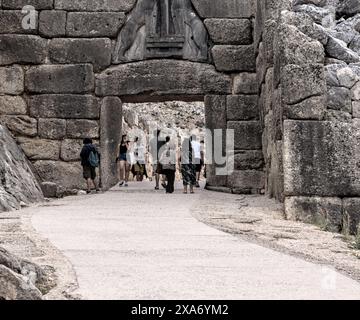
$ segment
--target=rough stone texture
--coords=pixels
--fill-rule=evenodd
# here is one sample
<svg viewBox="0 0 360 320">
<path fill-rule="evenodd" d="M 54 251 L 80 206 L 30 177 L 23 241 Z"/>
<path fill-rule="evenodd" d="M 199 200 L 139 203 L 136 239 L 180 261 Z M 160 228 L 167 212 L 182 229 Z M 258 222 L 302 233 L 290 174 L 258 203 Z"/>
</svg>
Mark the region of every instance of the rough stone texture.
<svg viewBox="0 0 360 320">
<path fill-rule="evenodd" d="M 213 57 L 215 65 L 217 70 L 222 71 L 246 71 L 250 72 L 255 71 L 255 53 L 253 45 L 234 46 L 232 45 L 215 45 L 212 50 Z"/>
<path fill-rule="evenodd" d="M 214 135 L 214 130 L 222 130 L 223 142 L 222 140 L 223 146 L 222 144 L 223 150 L 225 145 L 225 131 L 227 127 L 226 101 L 226 96 L 216 95 L 206 95 L 205 98 L 205 125 Z M 227 182 L 227 177 L 225 176 L 216 175 L 216 165 L 214 159 L 214 153 L 213 155 L 212 164 L 207 165 L 207 186 L 226 186 Z"/>
<path fill-rule="evenodd" d="M 80 154 L 79 150 L 81 150 L 83 146 L 83 141 L 82 139 L 76 140 L 78 139 L 66 139 L 62 141 L 61 146 L 60 159 L 64 161 L 80 161 Z"/>
<path fill-rule="evenodd" d="M 107 189 L 113 186 L 117 183 L 117 164 L 114 160 L 114 155 L 116 155 L 118 145 L 120 144 L 120 140 L 122 129 L 121 125 L 122 121 L 122 103 L 120 99 L 116 97 L 107 97 L 103 99 L 101 107 L 101 120 L 100 124 L 101 130 L 101 138 L 100 142 L 101 148 L 101 180 L 103 189 Z"/>
<path fill-rule="evenodd" d="M 14 272 L 10 269 L 0 264 L 0 300 L 41 300 L 42 298 L 41 292 L 31 283 L 28 282 L 26 278 Z"/>
<path fill-rule="evenodd" d="M 258 88 L 257 77 L 256 73 L 248 73 L 244 72 L 239 74 L 234 77 L 234 86 L 233 84 L 235 94 L 257 94 L 258 92 Z"/>
<path fill-rule="evenodd" d="M 67 36 L 74 37 L 112 37 L 110 38 L 116 37 L 119 30 L 125 21 L 126 17 L 124 13 L 110 12 L 98 12 L 94 13 L 86 12 L 72 12 L 68 14 L 67 22 L 66 31 Z"/>
<path fill-rule="evenodd" d="M 249 18 L 255 15 L 255 1 L 251 0 L 224 0 L 220 2 L 216 1 L 208 0 L 192 0 L 192 2 L 201 17 L 212 18 Z"/>
<path fill-rule="evenodd" d="M 262 141 L 261 137 L 262 135 L 262 130 L 261 125 L 259 121 L 228 121 L 228 129 L 233 129 L 235 132 L 235 150 L 254 150 L 261 149 L 262 145 Z"/>
<path fill-rule="evenodd" d="M 26 103 L 22 97 L 16 96 L 0 96 L 0 114 L 17 115 L 26 114 L 27 110 L 27 106 Z"/>
<path fill-rule="evenodd" d="M 67 15 L 66 11 L 56 10 L 45 10 L 40 12 L 39 19 L 39 32 L 41 36 L 52 38 L 53 37 L 57 37 L 64 36 L 66 32 L 66 27 Z"/>
<path fill-rule="evenodd" d="M 259 119 L 258 101 L 258 97 L 254 95 L 232 95 L 227 97 L 227 120 L 254 120 Z"/>
<path fill-rule="evenodd" d="M 17 66 L 14 66 L 10 67 L 0 67 L 0 94 L 9 94 L 14 95 L 21 94 L 24 90 L 24 73 L 21 67 Z"/>
<path fill-rule="evenodd" d="M 2 5 L 2 8 L 7 9 L 21 9 L 25 6 L 32 6 L 36 9 L 52 9 L 54 0 L 3 0 L 1 1 Z"/>
<path fill-rule="evenodd" d="M 239 151 L 235 154 L 234 158 L 234 162 L 235 170 L 261 170 L 264 166 L 264 160 L 262 151 L 254 150 L 256 151 Z"/>
<path fill-rule="evenodd" d="M 236 171 L 228 177 L 228 185 L 237 193 L 260 193 L 260 190 L 264 188 L 265 182 L 265 176 L 263 171 L 249 170 L 245 170 L 241 171 Z"/>
<path fill-rule="evenodd" d="M 36 136 L 38 132 L 37 129 L 37 120 L 26 115 L 13 116 L 11 115 L 2 115 L 4 116 L 0 116 L 0 120 L 13 134 L 18 135 L 30 136 L 31 137 Z"/>
<path fill-rule="evenodd" d="M 281 79 L 283 90 L 283 94 L 284 102 L 288 104 L 295 104 L 300 102 L 312 96 L 322 95 L 325 91 L 325 86 L 324 73 L 323 66 L 319 64 L 310 64 L 304 66 L 292 65 L 288 65 L 283 68 L 281 74 Z"/>
<path fill-rule="evenodd" d="M 326 97 L 327 108 L 336 110 L 340 110 L 345 111 L 351 113 L 352 104 L 351 101 L 351 92 L 349 89 L 342 87 L 332 87 L 327 90 Z"/>
<path fill-rule="evenodd" d="M 111 48 L 112 48 L 110 39 L 53 39 L 50 44 L 49 51 L 50 60 L 54 63 L 68 64 L 85 63 L 92 63 L 94 67 L 94 71 L 97 72 L 109 66 L 111 62 Z"/>
<path fill-rule="evenodd" d="M 66 133 L 67 137 L 70 138 L 99 138 L 99 125 L 97 121 L 79 119 L 81 120 L 67 120 Z"/>
<path fill-rule="evenodd" d="M 358 123 L 331 122 L 301 121 L 284 121 L 284 168 L 285 194 L 289 196 L 293 195 L 310 196 L 358 196 L 360 195 L 360 169 L 358 161 L 360 152 L 360 136 Z"/>
<path fill-rule="evenodd" d="M 17 139 L 20 145 L 27 157 L 31 160 L 58 160 L 60 151 L 60 144 L 58 141 L 42 139 L 34 139 L 21 137 Z"/>
<path fill-rule="evenodd" d="M 0 35 L 0 65 L 8 65 L 16 63 L 23 64 L 38 64 L 45 63 L 46 56 L 47 52 L 47 41 L 44 39 L 37 36 L 31 35 L 20 35 Z"/>
<path fill-rule="evenodd" d="M 344 232 L 348 234 L 355 235 L 359 234 L 360 230 L 360 198 L 345 198 L 344 201 Z"/>
<path fill-rule="evenodd" d="M 66 133 L 66 120 L 62 119 L 39 119 L 38 122 L 38 133 L 40 138 L 51 139 L 61 139 L 65 137 Z"/>
<path fill-rule="evenodd" d="M 99 119 L 100 108 L 98 99 L 90 95 L 82 95 L 62 94 L 50 95 L 46 94 L 44 95 L 39 95 L 31 96 L 28 100 L 29 107 L 31 116 L 37 118 L 57 118 L 72 119 L 76 118 L 83 119 Z"/>
<path fill-rule="evenodd" d="M 325 100 L 323 96 L 318 96 L 316 97 L 311 97 L 297 104 L 285 106 L 284 111 L 284 116 L 289 119 L 300 120 L 323 120 L 325 113 L 326 107 Z"/>
<path fill-rule="evenodd" d="M 85 187 L 85 184 L 82 178 L 82 168 L 79 162 L 68 162 L 56 161 L 38 160 L 33 163 L 35 170 L 41 181 L 45 181 L 54 182 L 61 188 L 66 189 L 81 189 Z M 64 176 L 64 171 L 66 173 Z M 79 154 L 81 150 L 80 148 Z"/>
<path fill-rule="evenodd" d="M 115 95 L 137 95 L 141 94 L 152 95 L 185 95 L 202 95 L 212 93 L 231 93 L 231 80 L 229 76 L 217 72 L 213 66 L 204 64 L 183 61 L 167 60 L 151 60 L 143 62 L 132 63 L 107 69 L 96 77 L 96 94 L 100 96 Z"/>
<path fill-rule="evenodd" d="M 94 82 L 93 69 L 91 65 L 86 64 L 82 65 L 47 65 L 32 67 L 26 72 L 25 79 L 25 85 L 28 91 L 34 93 L 85 93 L 93 90 L 94 86 Z"/>
<path fill-rule="evenodd" d="M 43 196 L 40 188 L 31 170 L 28 162 L 24 154 L 20 149 L 6 128 L 0 125 L 0 176 L 2 182 L 0 186 L 0 211 L 16 209 L 20 208 L 21 204 L 29 204 L 35 202 L 43 201 Z"/>
<path fill-rule="evenodd" d="M 285 200 L 285 210 L 286 218 L 292 220 L 301 221 L 318 225 L 326 231 L 337 232 L 342 232 L 342 200 L 339 198 L 315 197 L 287 197 Z"/>
<path fill-rule="evenodd" d="M 68 0 L 54 0 L 54 4 L 56 9 L 61 9 L 69 11 L 125 11 L 129 11 L 135 4 L 136 0 L 105 0 L 101 1 L 97 0 L 80 0 L 76 1 Z"/>
<path fill-rule="evenodd" d="M 346 43 L 342 42 L 342 41 L 332 37 L 329 37 L 329 39 L 326 46 L 326 51 L 329 56 L 333 58 L 338 59 L 347 63 L 350 63 L 359 62 L 360 59 L 358 54 L 357 54 L 353 51 L 347 48 L 347 47 Z"/>
<path fill-rule="evenodd" d="M 41 184 L 41 188 L 45 197 L 48 198 L 56 198 L 58 195 L 58 187 L 56 183 L 50 182 L 42 182 Z"/>
<path fill-rule="evenodd" d="M 21 12 L 23 11 L 15 10 L 0 10 L 0 33 L 5 34 L 14 34 L 18 33 L 35 34 L 37 33 L 38 25 L 37 27 L 38 17 L 38 12 L 36 12 L 35 17 L 35 19 L 36 25 L 34 29 L 24 29 L 22 26 L 22 21 L 25 15 Z"/>
<path fill-rule="evenodd" d="M 248 45 L 253 42 L 252 29 L 252 25 L 251 20 L 247 19 L 206 19 L 204 22 L 208 30 L 211 39 L 214 43 L 219 44 Z"/>
<path fill-rule="evenodd" d="M 358 101 L 354 101 L 352 104 L 352 114 L 354 118 L 360 118 L 360 102 Z"/>
</svg>

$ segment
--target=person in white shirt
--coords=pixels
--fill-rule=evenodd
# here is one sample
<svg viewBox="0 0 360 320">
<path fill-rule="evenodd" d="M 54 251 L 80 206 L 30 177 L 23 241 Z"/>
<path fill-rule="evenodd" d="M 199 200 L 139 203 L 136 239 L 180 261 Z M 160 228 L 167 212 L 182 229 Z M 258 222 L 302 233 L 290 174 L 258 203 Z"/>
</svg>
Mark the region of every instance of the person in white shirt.
<svg viewBox="0 0 360 320">
<path fill-rule="evenodd" d="M 199 181 L 202 168 L 202 157 L 201 146 L 200 142 L 197 141 L 197 137 L 194 135 L 193 134 L 190 138 L 193 151 L 193 158 L 194 156 L 193 163 L 195 164 L 196 174 L 196 187 L 199 188 L 200 186 Z"/>
</svg>

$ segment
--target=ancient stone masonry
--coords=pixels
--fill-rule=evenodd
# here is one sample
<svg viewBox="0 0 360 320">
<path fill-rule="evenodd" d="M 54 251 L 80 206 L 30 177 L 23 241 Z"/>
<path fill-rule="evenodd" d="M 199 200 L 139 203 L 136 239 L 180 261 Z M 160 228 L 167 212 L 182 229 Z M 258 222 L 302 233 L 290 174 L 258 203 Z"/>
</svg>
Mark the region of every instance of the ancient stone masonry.
<svg viewBox="0 0 360 320">
<path fill-rule="evenodd" d="M 47 196 L 52 196 L 75 191 L 83 186 L 79 156 L 80 143 L 84 137 L 91 137 L 100 145 L 102 164 L 100 172 L 103 188 L 111 187 L 116 181 L 114 155 L 120 135 L 122 115 L 122 101 L 129 101 L 204 100 L 205 95 L 207 126 L 211 129 L 235 129 L 236 139 L 235 164 L 236 172 L 231 176 L 216 177 L 211 175 L 214 169 L 209 166 L 209 186 L 226 188 L 238 192 L 260 192 L 264 186 L 263 162 L 261 155 L 261 129 L 257 108 L 257 94 L 253 29 L 255 6 L 253 0 L 225 0 L 221 5 L 209 0 L 174 0 L 144 1 L 140 0 L 72 1 L 68 0 L 10 1 L 2 0 L 0 14 L 0 101 L 1 119 L 12 132 L 30 160 Z M 29 23 L 32 16 L 36 21 L 30 29 L 23 29 L 23 18 Z M 33 6 L 35 10 L 32 15 L 21 12 L 25 5 Z"/>
<path fill-rule="evenodd" d="M 208 129 L 233 129 L 235 134 L 235 151 L 227 157 L 234 161 L 235 171 L 227 176 L 215 175 L 216 166 L 208 166 L 208 188 L 230 192 L 247 193 L 265 192 L 283 202 L 287 217 L 326 225 L 329 229 L 356 233 L 359 220 L 360 170 L 359 160 L 360 78 L 360 15 L 357 0 L 160 0 L 156 1 L 128 0 L 85 1 L 59 0 L 24 1 L 2 0 L 0 14 L 0 117 L 15 136 L 33 165 L 47 195 L 55 195 L 83 187 L 79 162 L 79 150 L 82 138 L 91 137 L 100 145 L 102 164 L 100 170 L 103 187 L 108 188 L 116 182 L 114 154 L 121 133 L 122 102 L 152 102 L 176 100 L 205 101 L 205 122 Z M 35 22 L 30 29 L 22 26 L 24 15 L 21 11 L 24 5 L 33 5 Z"/>
<path fill-rule="evenodd" d="M 359 87 L 359 51 L 356 45 L 359 32 L 360 12 L 356 7 L 357 1 L 335 1 L 295 0 L 293 1 L 258 1 L 256 22 L 257 70 L 260 93 L 260 103 L 259 107 L 264 130 L 263 145 L 266 166 L 267 188 L 269 194 L 285 202 L 285 211 L 287 218 L 316 223 L 324 226 L 329 230 L 356 233 L 360 215 L 360 168 L 359 164 L 360 124 L 357 118 L 357 91 Z"/>
</svg>

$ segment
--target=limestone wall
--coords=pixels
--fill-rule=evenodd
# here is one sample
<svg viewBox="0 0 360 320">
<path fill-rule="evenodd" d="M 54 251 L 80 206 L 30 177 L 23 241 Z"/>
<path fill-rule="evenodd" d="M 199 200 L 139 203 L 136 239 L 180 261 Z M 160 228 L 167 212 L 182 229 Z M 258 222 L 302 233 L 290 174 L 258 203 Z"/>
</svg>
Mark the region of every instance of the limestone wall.
<svg viewBox="0 0 360 320">
<path fill-rule="evenodd" d="M 83 188 L 79 154 L 83 137 L 90 137 L 100 144 L 103 164 L 101 169 L 103 186 L 108 187 L 113 184 L 116 168 L 113 159 L 121 128 L 121 101 L 137 100 L 143 102 L 178 98 L 197 100 L 206 98 L 207 124 L 209 128 L 223 129 L 230 128 L 236 131 L 235 173 L 230 177 L 209 177 L 209 186 L 223 186 L 238 192 L 260 192 L 264 186 L 263 163 L 261 149 L 261 129 L 257 108 L 257 97 L 253 29 L 255 6 L 253 0 L 228 0 L 219 2 L 207 0 L 194 0 L 192 9 L 197 15 L 194 26 L 203 37 L 203 30 L 207 30 L 209 54 L 207 60 L 185 59 L 155 59 L 126 63 L 118 59 L 117 45 L 119 32 L 129 21 L 135 5 L 142 5 L 140 0 L 99 1 L 95 0 L 77 1 L 70 0 L 12 1 L 3 0 L 0 7 L 0 109 L 1 119 L 16 136 L 19 143 L 32 163 L 41 181 L 55 183 L 60 191 Z M 24 17 L 36 17 L 34 28 L 25 30 L 22 25 Z M 31 16 L 21 12 L 24 5 L 33 5 L 37 11 Z"/>
<path fill-rule="evenodd" d="M 333 1 L 296 0 L 292 1 L 258 1 L 257 27 L 258 51 L 257 64 L 258 82 L 261 87 L 260 106 L 264 130 L 263 143 L 266 165 L 268 193 L 285 202 L 285 211 L 287 218 L 316 223 L 329 230 L 355 233 L 359 222 L 360 171 L 359 162 L 360 157 L 359 146 L 360 125 L 357 114 L 359 77 L 359 51 L 357 44 L 359 36 L 358 25 L 360 15 L 354 1 Z"/>
</svg>

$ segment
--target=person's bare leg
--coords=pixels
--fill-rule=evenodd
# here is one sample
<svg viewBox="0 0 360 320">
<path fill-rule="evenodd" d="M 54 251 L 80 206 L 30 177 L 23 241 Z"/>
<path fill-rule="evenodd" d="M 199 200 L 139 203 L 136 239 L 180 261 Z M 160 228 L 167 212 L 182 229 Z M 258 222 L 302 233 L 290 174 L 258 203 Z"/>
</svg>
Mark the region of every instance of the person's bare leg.
<svg viewBox="0 0 360 320">
<path fill-rule="evenodd" d="M 125 161 L 121 160 L 119 166 L 119 179 L 120 185 L 121 187 L 124 183 L 125 177 Z"/>
<path fill-rule="evenodd" d="M 184 189 L 183 193 L 186 194 L 187 192 L 187 188 L 188 190 L 187 185 L 184 185 Z"/>
<path fill-rule="evenodd" d="M 156 187 L 157 188 L 159 188 L 160 176 L 158 173 L 155 173 Z"/>
<path fill-rule="evenodd" d="M 91 178 L 89 178 L 86 180 L 87 184 L 87 193 L 90 193 L 91 192 L 91 188 L 92 182 Z"/>
<path fill-rule="evenodd" d="M 125 168 L 125 185 L 129 184 L 128 183 L 130 171 L 130 166 L 126 161 Z"/>
<path fill-rule="evenodd" d="M 192 185 L 190 185 L 190 193 L 194 193 L 194 186 Z"/>
</svg>

